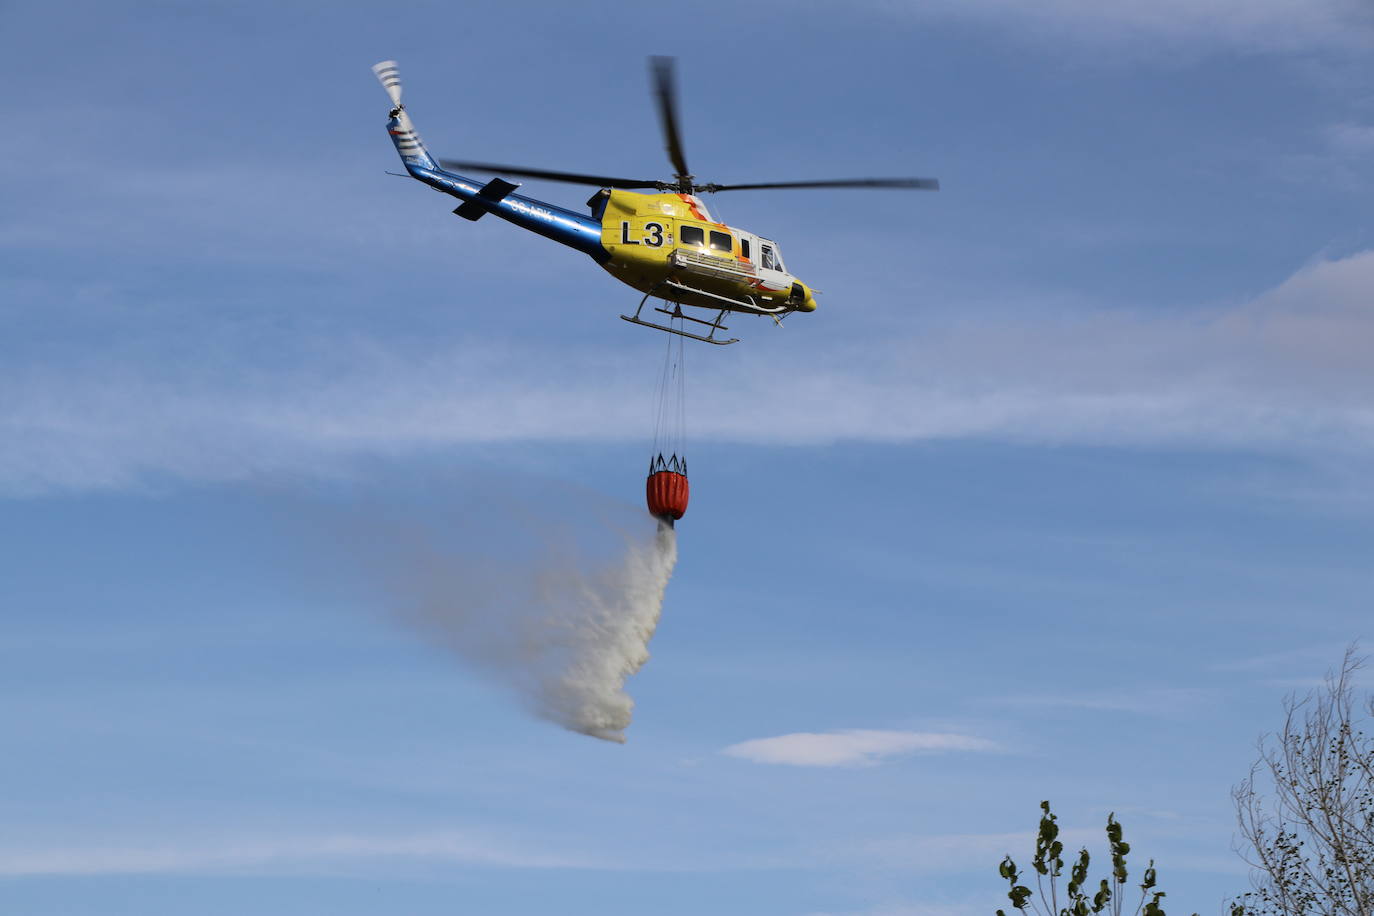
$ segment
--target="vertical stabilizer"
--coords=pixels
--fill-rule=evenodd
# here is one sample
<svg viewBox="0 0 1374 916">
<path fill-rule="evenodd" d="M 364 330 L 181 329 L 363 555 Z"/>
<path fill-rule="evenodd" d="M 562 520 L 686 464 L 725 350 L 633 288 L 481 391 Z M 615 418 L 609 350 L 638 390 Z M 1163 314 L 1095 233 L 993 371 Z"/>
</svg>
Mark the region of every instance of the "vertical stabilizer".
<svg viewBox="0 0 1374 916">
<path fill-rule="evenodd" d="M 407 168 L 418 167 L 434 170 L 438 167 L 427 151 L 402 103 L 402 86 L 396 61 L 384 61 L 374 65 L 372 69 L 388 95 L 393 105 L 387 127 L 389 133 L 398 152 Z"/>
</svg>

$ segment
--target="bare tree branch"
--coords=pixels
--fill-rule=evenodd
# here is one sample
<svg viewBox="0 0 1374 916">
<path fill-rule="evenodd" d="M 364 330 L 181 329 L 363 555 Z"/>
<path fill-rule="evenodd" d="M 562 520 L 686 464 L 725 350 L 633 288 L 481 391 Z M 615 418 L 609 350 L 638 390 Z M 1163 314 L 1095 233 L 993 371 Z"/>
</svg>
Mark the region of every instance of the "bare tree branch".
<svg viewBox="0 0 1374 916">
<path fill-rule="evenodd" d="M 1259 760 L 1232 793 L 1243 847 L 1240 854 L 1252 868 L 1252 891 L 1238 897 L 1232 910 L 1235 916 L 1248 912 L 1254 916 L 1374 916 L 1374 737 L 1363 730 L 1374 717 L 1374 696 L 1361 707 L 1354 697 L 1354 677 L 1366 662 L 1354 644 L 1346 651 L 1339 670 L 1328 674 L 1323 686 L 1305 695 L 1287 698 L 1282 731 L 1259 740 Z"/>
</svg>

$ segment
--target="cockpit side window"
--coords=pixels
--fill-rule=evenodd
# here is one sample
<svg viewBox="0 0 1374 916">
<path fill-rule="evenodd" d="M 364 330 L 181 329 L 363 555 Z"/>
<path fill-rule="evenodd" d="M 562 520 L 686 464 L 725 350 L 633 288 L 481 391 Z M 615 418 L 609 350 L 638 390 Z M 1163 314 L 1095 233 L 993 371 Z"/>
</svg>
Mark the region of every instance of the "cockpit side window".
<svg viewBox="0 0 1374 916">
<path fill-rule="evenodd" d="M 769 244 L 762 244 L 761 249 L 760 267 L 768 269 L 783 271 L 784 269 L 782 262 L 776 251 L 775 247 Z"/>
</svg>

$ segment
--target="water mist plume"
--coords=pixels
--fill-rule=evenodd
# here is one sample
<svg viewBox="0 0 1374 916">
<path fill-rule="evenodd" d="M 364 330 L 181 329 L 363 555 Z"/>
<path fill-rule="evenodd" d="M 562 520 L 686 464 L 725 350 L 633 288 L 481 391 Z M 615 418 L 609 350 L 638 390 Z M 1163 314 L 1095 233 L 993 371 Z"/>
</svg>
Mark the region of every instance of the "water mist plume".
<svg viewBox="0 0 1374 916">
<path fill-rule="evenodd" d="M 678 558 L 674 528 L 593 494 L 594 507 L 572 505 L 578 496 L 587 501 L 589 493 L 564 489 L 532 504 L 524 481 L 519 496 L 490 485 L 460 506 L 422 502 L 398 514 L 396 507 L 330 515 L 329 529 L 345 550 L 346 568 L 380 584 L 386 602 L 401 620 L 458 657 L 467 667 L 514 690 L 533 714 L 582 734 L 623 744 L 634 704 L 624 685 L 649 659 L 648 645 L 657 627 L 666 587 Z"/>
<path fill-rule="evenodd" d="M 574 731 L 606 740 L 625 742 L 624 730 L 630 724 L 634 700 L 623 690 L 627 678 L 637 672 L 649 658 L 648 645 L 658 624 L 664 594 L 678 557 L 674 528 L 660 522 L 650 543 L 629 543 L 620 563 L 591 575 L 577 569 L 546 573 L 536 580 L 538 594 L 527 645 L 534 657 L 556 662 L 540 672 L 537 695 L 539 714 Z"/>
</svg>

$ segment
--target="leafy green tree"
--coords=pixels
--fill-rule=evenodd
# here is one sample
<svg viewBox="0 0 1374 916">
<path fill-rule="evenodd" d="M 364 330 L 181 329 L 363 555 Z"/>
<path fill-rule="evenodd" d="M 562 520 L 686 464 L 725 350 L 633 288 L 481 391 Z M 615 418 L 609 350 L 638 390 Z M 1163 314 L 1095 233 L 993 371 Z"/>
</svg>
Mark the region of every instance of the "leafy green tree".
<svg viewBox="0 0 1374 916">
<path fill-rule="evenodd" d="M 1351 645 L 1338 672 L 1329 673 L 1324 685 L 1302 697 L 1292 696 L 1285 703 L 1286 716 L 1280 733 L 1260 739 L 1260 756 L 1247 778 L 1233 790 L 1243 847 L 1240 853 L 1253 868 L 1251 892 L 1241 895 L 1232 905 L 1232 916 L 1374 916 L 1374 736 L 1369 733 L 1374 715 L 1374 696 L 1356 699 L 1353 680 L 1365 661 Z"/>
<path fill-rule="evenodd" d="M 1166 893 L 1156 890 L 1156 872 L 1153 859 L 1141 875 L 1140 898 L 1132 910 L 1126 911 L 1124 898 L 1129 876 L 1126 859 L 1131 847 L 1124 839 L 1121 825 L 1111 813 L 1107 818 L 1106 831 L 1111 860 L 1110 878 L 1102 878 L 1092 893 L 1088 878 L 1091 854 L 1083 847 L 1071 867 L 1061 902 L 1060 882 L 1065 864 L 1056 816 L 1051 812 L 1049 801 L 1041 801 L 1042 812 L 1032 864 L 1035 874 L 1036 891 L 1022 883 L 1022 874 L 1009 854 L 999 865 L 999 874 L 1009 885 L 1008 897 L 1013 907 L 1026 916 L 1089 916 L 1094 913 L 1112 916 L 1166 916 L 1160 902 Z M 999 909 L 996 916 L 1006 916 L 1005 911 Z"/>
</svg>

